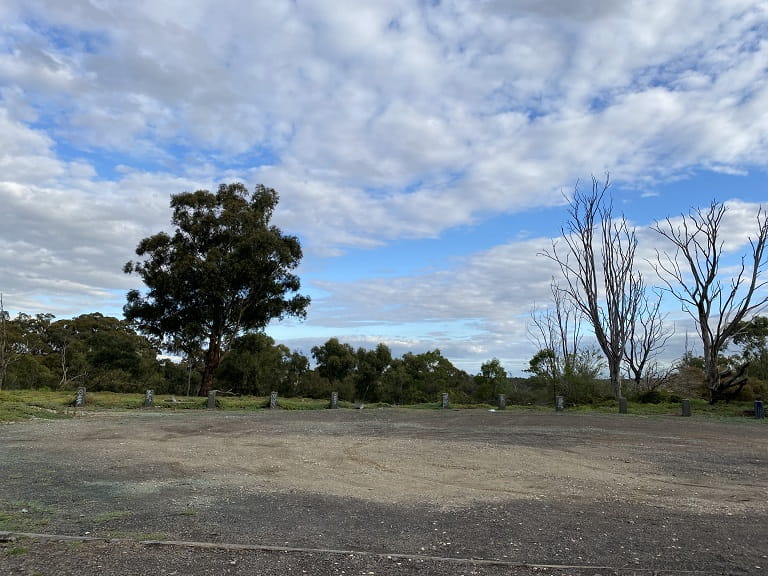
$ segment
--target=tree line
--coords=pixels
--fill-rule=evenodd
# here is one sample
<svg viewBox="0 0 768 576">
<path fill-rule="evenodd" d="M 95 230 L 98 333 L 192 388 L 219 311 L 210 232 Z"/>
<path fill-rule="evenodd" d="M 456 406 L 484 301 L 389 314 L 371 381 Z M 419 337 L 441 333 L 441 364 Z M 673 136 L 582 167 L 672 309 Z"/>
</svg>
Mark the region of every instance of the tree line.
<svg viewBox="0 0 768 576">
<path fill-rule="evenodd" d="M 551 370 L 551 353 L 540 350 L 530 359 L 526 377 L 512 377 L 496 357 L 483 363 L 477 375 L 458 369 L 437 349 L 395 357 L 388 346 L 381 342 L 374 348 L 355 347 L 334 337 L 311 349 L 310 357 L 276 342 L 262 331 L 239 335 L 213 375 L 217 389 L 233 394 L 264 396 L 275 390 L 282 397 L 328 398 L 334 390 L 342 400 L 400 405 L 437 402 L 441 393 L 448 393 L 452 403 L 495 405 L 502 393 L 510 404 L 550 404 L 554 396 L 563 396 L 569 404 L 599 403 L 612 397 L 609 379 L 602 377 L 604 365 L 598 350 L 582 349 L 571 363 L 564 378 Z M 12 317 L 0 307 L 0 389 L 33 388 L 73 390 L 82 385 L 90 390 L 141 393 L 150 388 L 158 394 L 196 395 L 202 386 L 205 351 L 181 359 L 164 357 L 151 339 L 135 330 L 128 321 L 95 313 L 57 320 L 51 314 L 20 314 Z M 650 402 L 706 395 L 703 358 L 688 353 L 661 378 L 634 382 L 626 391 L 628 398 Z M 734 340 L 740 351 L 721 359 L 722 371 L 748 363 L 749 384 L 740 391 L 741 399 L 752 399 L 762 395 L 768 378 L 768 317 L 758 317 L 745 325 Z"/>
<path fill-rule="evenodd" d="M 637 233 L 624 216 L 615 214 L 607 176 L 602 182 L 593 177 L 591 190 L 576 189 L 567 200 L 568 216 L 560 238 L 541 254 L 557 264 L 561 275 L 552 279 L 550 305 L 532 310 L 529 330 L 539 349 L 528 365 L 529 378 L 509 378 L 496 358 L 484 364 L 474 377 L 453 366 L 438 350 L 394 358 L 386 345 L 356 350 L 334 338 L 311 350 L 316 367 L 311 370 L 309 358 L 275 343 L 264 333 L 269 322 L 290 316 L 304 318 L 311 298 L 300 293 L 301 282 L 295 271 L 303 257 L 298 237 L 285 234 L 270 222 L 279 199 L 277 192 L 260 184 L 251 193 L 242 183 L 222 184 L 216 192 L 202 190 L 171 195 L 173 234 L 161 232 L 141 240 L 136 249 L 137 260 L 125 264 L 124 273 L 138 275 L 146 289 L 128 291 L 123 321 L 93 313 L 62 321 L 48 314 L 8 316 L 0 304 L 0 389 L 3 385 L 65 387 L 86 382 L 97 389 L 124 390 L 141 388 L 206 395 L 214 387 L 244 394 L 263 394 L 274 389 L 285 395 L 323 395 L 333 390 L 350 399 L 398 403 L 431 402 L 439 392 L 451 392 L 457 401 L 492 402 L 499 393 L 525 403 L 560 394 L 574 402 L 672 391 L 682 373 L 695 389 L 696 371 L 709 402 L 762 394 L 762 325 L 757 314 L 768 302 L 765 279 L 768 217 L 761 207 L 755 216 L 756 230 L 749 240 L 750 250 L 730 278 L 723 276 L 724 231 L 721 226 L 728 207 L 714 200 L 709 206 L 651 226 L 670 246 L 670 251 L 658 251 L 654 267 L 662 286 L 653 286 L 636 265 Z M 676 298 L 695 323 L 704 355 L 696 359 L 687 349 L 675 366 L 661 368 L 658 358 L 672 334 L 661 311 L 662 294 Z M 182 357 L 181 364 L 162 359 L 160 353 Z M 725 354 L 731 344 L 743 347 L 739 354 Z M 595 346 L 584 345 L 584 333 L 594 338 Z"/>
<path fill-rule="evenodd" d="M 416 354 L 409 352 L 398 358 L 393 357 L 389 347 L 382 343 L 374 349 L 355 348 L 334 338 L 310 351 L 316 365 L 313 369 L 309 357 L 276 342 L 264 332 L 252 332 L 238 336 L 214 373 L 217 388 L 235 394 L 264 396 L 275 390 L 282 396 L 327 397 L 335 390 L 343 400 L 408 404 L 435 401 L 442 392 L 449 392 L 456 402 L 492 402 L 499 394 L 512 392 L 515 379 L 510 379 L 497 358 L 485 363 L 480 374 L 472 376 L 457 368 L 437 350 Z M 201 350 L 179 361 L 162 356 L 150 338 L 134 330 L 128 321 L 93 313 L 57 321 L 51 314 L 19 314 L 13 318 L 0 307 L 0 388 L 42 388 L 70 390 L 82 385 L 93 391 L 142 392 L 147 389 L 169 394 L 197 394 L 201 388 L 205 364 L 205 352 Z"/>
</svg>

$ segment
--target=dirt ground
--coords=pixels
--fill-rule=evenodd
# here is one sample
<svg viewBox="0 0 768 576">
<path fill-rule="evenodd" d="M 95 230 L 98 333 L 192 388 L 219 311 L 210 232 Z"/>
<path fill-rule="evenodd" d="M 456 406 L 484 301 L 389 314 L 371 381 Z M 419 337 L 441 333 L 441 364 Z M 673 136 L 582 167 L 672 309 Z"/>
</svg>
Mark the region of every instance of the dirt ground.
<svg viewBox="0 0 768 576">
<path fill-rule="evenodd" d="M 64 421 L 34 421 L 0 426 L 0 531 L 0 574 L 58 575 L 357 574 L 601 575 L 616 574 L 758 574 L 768 570 L 768 424 L 754 420 L 724 422 L 698 418 L 479 411 L 361 410 L 241 412 L 141 411 L 91 414 Z"/>
</svg>

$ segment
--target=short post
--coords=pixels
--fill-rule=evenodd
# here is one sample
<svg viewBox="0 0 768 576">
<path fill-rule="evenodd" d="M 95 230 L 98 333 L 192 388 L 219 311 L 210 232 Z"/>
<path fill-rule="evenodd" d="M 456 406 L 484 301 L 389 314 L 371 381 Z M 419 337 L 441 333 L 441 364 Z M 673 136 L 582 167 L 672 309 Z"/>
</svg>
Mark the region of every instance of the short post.
<svg viewBox="0 0 768 576">
<path fill-rule="evenodd" d="M 622 414 L 627 414 L 627 399 L 623 397 L 619 399 L 619 413 Z"/>
<path fill-rule="evenodd" d="M 758 419 L 764 419 L 764 408 L 763 401 L 759 400 L 754 401 L 755 411 L 755 418 Z"/>
<path fill-rule="evenodd" d="M 506 395 L 504 394 L 499 394 L 498 399 L 498 406 L 499 410 L 504 410 L 506 407 Z"/>
<path fill-rule="evenodd" d="M 272 391 L 270 395 L 269 408 L 272 409 L 278 408 L 277 407 L 278 394 L 277 391 Z"/>
<path fill-rule="evenodd" d="M 691 415 L 691 404 L 689 399 L 683 399 L 682 402 L 682 416 L 686 417 L 690 417 Z"/>
<path fill-rule="evenodd" d="M 441 396 L 441 408 L 445 409 L 449 407 L 449 398 L 448 393 L 442 393 Z"/>
<path fill-rule="evenodd" d="M 216 409 L 216 390 L 213 390 L 208 393 L 207 409 L 212 410 Z"/>
<path fill-rule="evenodd" d="M 78 387 L 76 392 L 75 407 L 82 407 L 85 405 L 86 395 L 86 387 Z"/>
<path fill-rule="evenodd" d="M 338 392 L 335 391 L 331 393 L 330 409 L 334 409 L 338 408 Z"/>
<path fill-rule="evenodd" d="M 145 408 L 149 408 L 153 407 L 153 401 L 154 391 L 150 389 L 148 389 L 145 394 L 144 405 Z"/>
<path fill-rule="evenodd" d="M 555 397 L 555 407 L 557 412 L 562 412 L 564 409 L 564 397 L 559 395 Z"/>
</svg>

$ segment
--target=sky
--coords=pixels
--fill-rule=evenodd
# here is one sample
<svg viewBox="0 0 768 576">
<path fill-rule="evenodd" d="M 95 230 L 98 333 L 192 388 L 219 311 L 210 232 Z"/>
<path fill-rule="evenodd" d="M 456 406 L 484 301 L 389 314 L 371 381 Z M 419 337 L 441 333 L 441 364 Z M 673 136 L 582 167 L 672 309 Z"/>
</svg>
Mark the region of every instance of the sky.
<svg viewBox="0 0 768 576">
<path fill-rule="evenodd" d="M 768 2 L 751 0 L 703 0 L 627 2 L 608 0 L 368 0 L 135 0 L 5 0 L 0 3 L 0 290 L 6 311 L 55 314 L 59 318 L 94 312 L 121 317 L 126 291 L 142 287 L 139 278 L 121 272 L 142 238 L 170 228 L 169 195 L 235 181 L 275 188 L 281 197 L 273 222 L 301 239 L 304 257 L 298 273 L 312 302 L 306 320 L 273 322 L 266 331 L 278 341 L 309 355 L 311 348 L 334 336 L 357 347 L 387 343 L 395 355 L 438 349 L 457 366 L 475 374 L 488 359 L 499 358 L 510 374 L 521 375 L 537 348 L 528 331 L 533 307 L 547 306 L 555 266 L 541 254 L 562 233 L 569 193 L 610 172 L 613 205 L 637 228 L 642 259 L 671 248 L 649 226 L 716 201 L 727 202 L 727 249 L 734 258 L 746 251 L 759 205 L 768 199 Z M 696 331 L 677 303 L 664 301 L 675 335 L 665 352 L 670 359 L 683 354 L 685 333 Z M 660 284 L 647 261 L 640 259 L 650 284 Z"/>
</svg>

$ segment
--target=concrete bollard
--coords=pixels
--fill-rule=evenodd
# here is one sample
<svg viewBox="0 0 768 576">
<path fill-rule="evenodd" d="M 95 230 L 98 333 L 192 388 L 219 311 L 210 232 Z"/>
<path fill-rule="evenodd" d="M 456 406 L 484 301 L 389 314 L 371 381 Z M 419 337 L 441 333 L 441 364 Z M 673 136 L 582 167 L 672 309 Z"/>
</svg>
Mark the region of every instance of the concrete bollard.
<svg viewBox="0 0 768 576">
<path fill-rule="evenodd" d="M 758 419 L 764 419 L 764 410 L 763 401 L 758 400 L 754 402 L 755 410 L 755 418 Z"/>
<path fill-rule="evenodd" d="M 152 408 L 153 406 L 154 391 L 150 389 L 148 389 L 145 394 L 144 405 L 145 408 Z"/>
<path fill-rule="evenodd" d="M 504 410 L 506 407 L 506 395 L 501 393 L 498 397 L 498 406 L 499 410 Z"/>
<path fill-rule="evenodd" d="M 562 412 L 564 409 L 564 397 L 562 396 L 556 396 L 555 399 L 555 408 L 557 412 Z"/>
<path fill-rule="evenodd" d="M 622 414 L 627 414 L 627 399 L 623 397 L 619 399 L 619 413 Z"/>
<path fill-rule="evenodd" d="M 269 407 L 270 409 L 274 409 L 278 407 L 277 405 L 278 399 L 278 395 L 277 391 L 272 391 L 270 395 Z"/>
<path fill-rule="evenodd" d="M 682 402 L 682 416 L 686 417 L 690 417 L 691 415 L 691 404 L 689 399 L 683 399 Z"/>
<path fill-rule="evenodd" d="M 338 392 L 332 392 L 331 394 L 330 409 L 334 409 L 338 408 Z"/>
<path fill-rule="evenodd" d="M 445 409 L 449 407 L 449 400 L 448 393 L 442 393 L 441 396 L 441 408 Z"/>
<path fill-rule="evenodd" d="M 75 407 L 82 407 L 85 405 L 86 397 L 86 387 L 78 387 L 76 392 Z"/>
<path fill-rule="evenodd" d="M 213 410 L 216 409 L 216 392 L 217 391 L 213 390 L 208 393 L 207 409 Z"/>
</svg>

